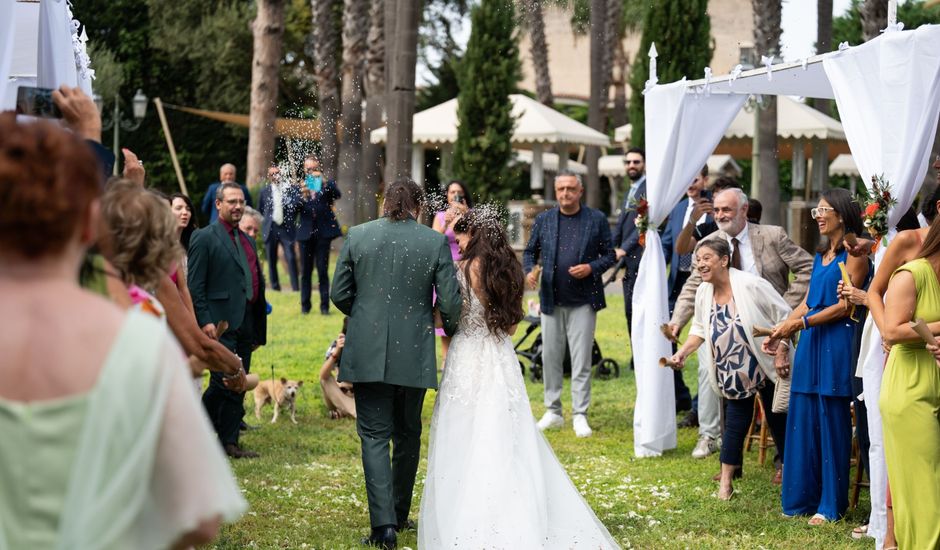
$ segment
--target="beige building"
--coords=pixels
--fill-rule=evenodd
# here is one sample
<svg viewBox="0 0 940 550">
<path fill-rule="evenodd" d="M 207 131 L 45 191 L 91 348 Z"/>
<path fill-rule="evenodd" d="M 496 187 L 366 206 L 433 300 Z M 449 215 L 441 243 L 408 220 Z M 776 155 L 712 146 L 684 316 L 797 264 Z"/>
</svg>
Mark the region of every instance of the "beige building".
<svg viewBox="0 0 940 550">
<path fill-rule="evenodd" d="M 557 100 L 587 101 L 589 97 L 590 67 L 590 40 L 588 35 L 578 36 L 574 34 L 570 23 L 571 13 L 560 7 L 548 5 L 544 9 L 544 14 L 553 94 Z M 715 46 L 711 69 L 716 76 L 728 73 L 739 61 L 741 47 L 751 48 L 753 44 L 753 20 L 751 3 L 740 0 L 710 0 L 708 10 L 711 20 L 711 33 Z M 523 77 L 519 87 L 535 93 L 534 73 L 531 60 L 529 35 L 525 33 L 520 39 L 520 50 Z M 640 39 L 640 33 L 634 33 L 624 38 L 624 47 L 629 63 L 636 57 Z M 703 73 L 685 75 L 690 79 L 702 78 Z"/>
</svg>

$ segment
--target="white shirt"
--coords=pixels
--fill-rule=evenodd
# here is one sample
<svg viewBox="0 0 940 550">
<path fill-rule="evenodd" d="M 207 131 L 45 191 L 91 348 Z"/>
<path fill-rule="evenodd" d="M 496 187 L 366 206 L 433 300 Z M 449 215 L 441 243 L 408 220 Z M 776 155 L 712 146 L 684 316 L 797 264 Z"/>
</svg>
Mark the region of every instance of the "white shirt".
<svg viewBox="0 0 940 550">
<path fill-rule="evenodd" d="M 628 193 L 624 208 L 629 209 L 633 200 L 635 199 L 636 194 L 639 187 L 645 180 L 645 174 L 641 178 L 632 183 Z"/>
<path fill-rule="evenodd" d="M 284 220 L 283 201 L 283 191 L 280 185 L 276 183 L 272 183 L 272 203 L 273 208 L 272 217 L 273 221 L 278 225 L 282 225 Z"/>
<path fill-rule="evenodd" d="M 737 238 L 740 246 L 741 266 L 741 270 L 755 275 L 760 276 L 758 269 L 757 269 L 749 236 L 749 224 L 746 223 L 741 232 L 736 237 L 728 236 L 728 243 L 732 250 L 732 255 L 734 252 L 734 246 L 732 242 L 732 238 Z"/>
</svg>

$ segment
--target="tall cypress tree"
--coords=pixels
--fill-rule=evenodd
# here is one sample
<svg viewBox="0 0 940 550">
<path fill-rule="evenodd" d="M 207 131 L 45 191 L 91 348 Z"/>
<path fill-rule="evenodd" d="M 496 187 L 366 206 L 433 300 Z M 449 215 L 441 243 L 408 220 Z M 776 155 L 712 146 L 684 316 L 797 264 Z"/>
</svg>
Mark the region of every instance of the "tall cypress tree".
<svg viewBox="0 0 940 550">
<path fill-rule="evenodd" d="M 458 79 L 460 85 L 458 115 L 459 126 L 454 155 L 454 172 L 476 196 L 507 198 L 514 183 L 508 163 L 512 155 L 511 138 L 515 123 L 511 113 L 512 107 L 509 95 L 514 93 L 521 73 L 515 29 L 516 25 L 513 5 L 510 0 L 483 0 L 471 12 L 471 33 L 464 57 L 460 64 Z"/>
<path fill-rule="evenodd" d="M 657 63 L 658 82 L 662 84 L 676 81 L 684 77 L 691 79 L 701 78 L 705 67 L 711 62 L 715 43 L 710 35 L 710 18 L 707 12 L 708 0 L 653 0 L 646 11 L 640 48 L 634 61 L 630 78 L 631 94 L 629 113 L 632 130 L 632 144 L 642 147 L 645 141 L 644 98 L 643 91 L 649 76 L 649 62 L 648 53 L 651 44 L 655 42 L 658 54 Z"/>
</svg>

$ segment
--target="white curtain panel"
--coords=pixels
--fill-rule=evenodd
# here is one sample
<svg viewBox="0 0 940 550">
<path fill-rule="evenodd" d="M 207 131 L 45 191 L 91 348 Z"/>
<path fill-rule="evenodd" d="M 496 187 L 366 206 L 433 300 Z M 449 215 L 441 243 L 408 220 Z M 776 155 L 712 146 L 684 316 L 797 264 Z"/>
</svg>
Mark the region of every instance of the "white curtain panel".
<svg viewBox="0 0 940 550">
<path fill-rule="evenodd" d="M 884 174 L 898 202 L 889 214 L 889 225 L 893 227 L 912 204 L 921 186 L 927 170 L 940 112 L 940 26 L 930 25 L 910 31 L 890 31 L 871 41 L 823 60 L 823 64 L 835 96 L 850 149 L 865 185 L 870 189 L 872 176 Z"/>
<path fill-rule="evenodd" d="M 14 43 L 13 37 L 14 33 L 13 25 L 14 19 L 14 0 L 0 0 L 0 111 L 13 105 L 15 98 L 6 98 L 8 88 L 7 83 L 9 79 Z"/>
<path fill-rule="evenodd" d="M 693 94 L 688 92 L 687 83 L 683 80 L 671 84 L 654 87 L 646 93 L 645 104 L 647 186 L 650 226 L 633 296 L 634 315 L 631 327 L 631 345 L 634 356 L 637 396 L 634 415 L 634 454 L 639 457 L 660 456 L 664 450 L 676 448 L 675 402 L 672 371 L 659 366 L 658 359 L 672 355 L 671 346 L 661 333 L 660 326 L 668 321 L 667 284 L 665 261 L 657 228 L 664 222 L 669 213 L 682 197 L 695 176 L 702 168 L 746 99 L 747 95 L 729 94 Z"/>
<path fill-rule="evenodd" d="M 72 15 L 67 2 L 63 0 L 43 0 L 40 5 L 38 59 L 37 76 L 38 86 L 48 88 L 57 88 L 62 85 L 79 87 L 88 95 L 92 94 L 90 78 L 80 75 L 76 65 L 76 46 L 73 42 L 72 27 Z"/>
</svg>

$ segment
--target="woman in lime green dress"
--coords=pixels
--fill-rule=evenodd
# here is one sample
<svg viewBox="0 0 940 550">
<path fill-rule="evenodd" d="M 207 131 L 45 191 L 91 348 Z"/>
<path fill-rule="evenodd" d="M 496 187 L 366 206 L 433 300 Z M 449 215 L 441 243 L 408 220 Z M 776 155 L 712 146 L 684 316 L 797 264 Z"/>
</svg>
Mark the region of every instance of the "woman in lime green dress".
<svg viewBox="0 0 940 550">
<path fill-rule="evenodd" d="M 879 404 L 883 421 L 886 459 L 895 519 L 895 533 L 899 549 L 940 549 L 940 413 L 940 368 L 933 354 L 927 350 L 923 341 L 908 325 L 909 321 L 920 318 L 926 321 L 934 334 L 940 333 L 940 224 L 933 223 L 918 258 L 900 267 L 891 278 L 886 295 L 885 341 L 893 344 L 885 370 Z"/>
</svg>

